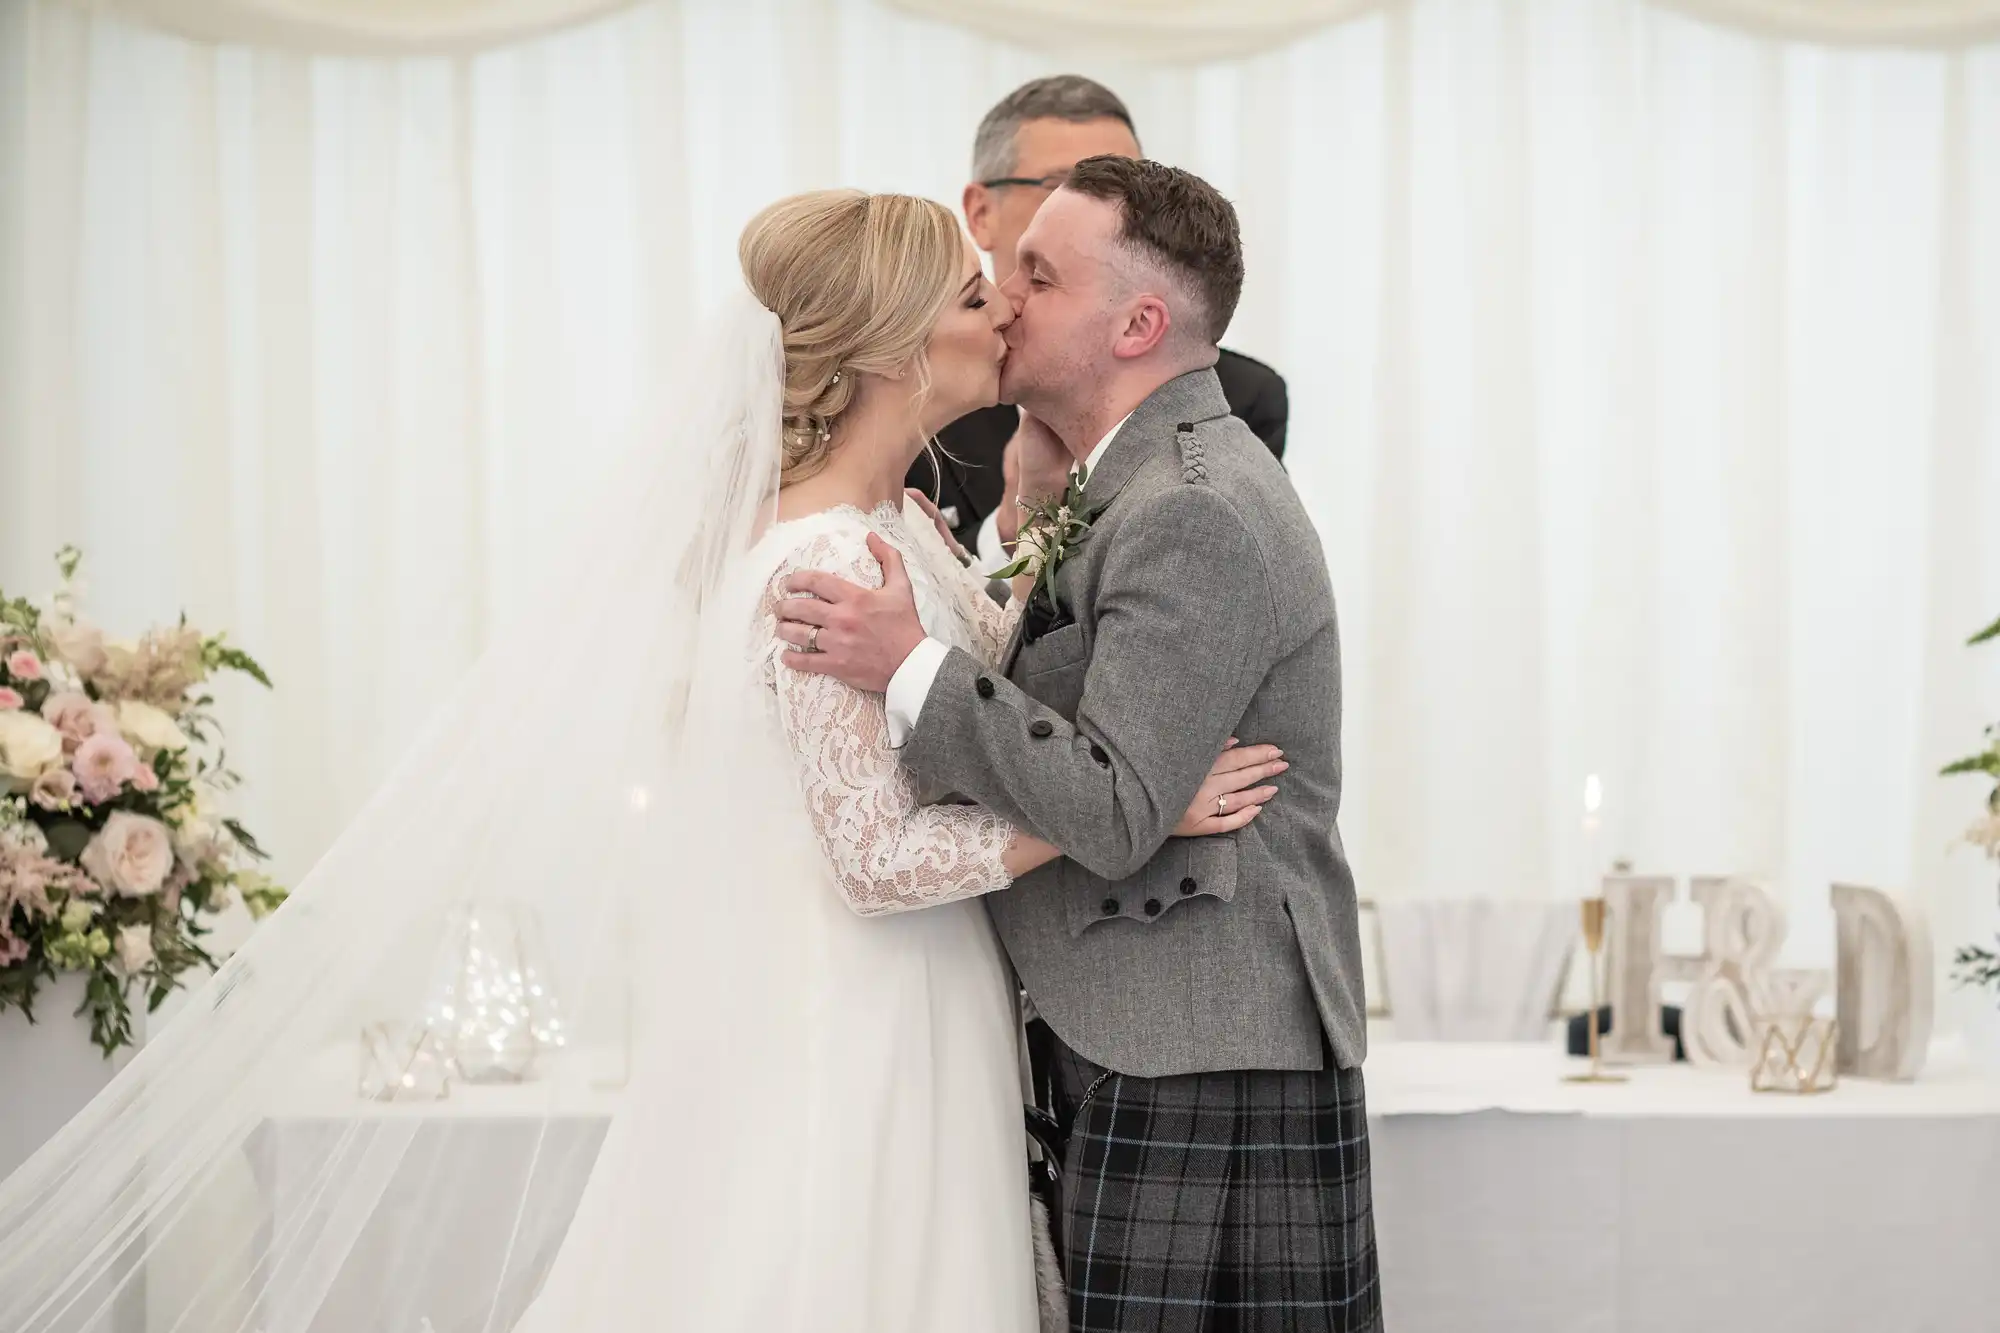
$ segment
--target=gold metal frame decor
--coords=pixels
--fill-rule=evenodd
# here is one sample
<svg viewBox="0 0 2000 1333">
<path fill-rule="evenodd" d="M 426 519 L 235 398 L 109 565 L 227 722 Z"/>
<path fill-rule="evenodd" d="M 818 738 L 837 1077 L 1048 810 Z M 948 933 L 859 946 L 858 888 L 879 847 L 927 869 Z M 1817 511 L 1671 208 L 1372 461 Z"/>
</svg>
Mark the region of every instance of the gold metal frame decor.
<svg viewBox="0 0 2000 1333">
<path fill-rule="evenodd" d="M 1758 1019 L 1758 1054 L 1750 1072 L 1752 1092 L 1800 1095 L 1816 1095 L 1831 1091 L 1837 1086 L 1838 1076 L 1836 1055 L 1839 1029 L 1837 1019 L 1804 1015 Z"/>
<path fill-rule="evenodd" d="M 452 1084 L 452 1067 L 450 1055 L 439 1035 L 426 1024 L 376 1023 L 362 1029 L 359 1093 L 366 1100 L 389 1102 L 434 1101 L 448 1097 Z"/>
</svg>

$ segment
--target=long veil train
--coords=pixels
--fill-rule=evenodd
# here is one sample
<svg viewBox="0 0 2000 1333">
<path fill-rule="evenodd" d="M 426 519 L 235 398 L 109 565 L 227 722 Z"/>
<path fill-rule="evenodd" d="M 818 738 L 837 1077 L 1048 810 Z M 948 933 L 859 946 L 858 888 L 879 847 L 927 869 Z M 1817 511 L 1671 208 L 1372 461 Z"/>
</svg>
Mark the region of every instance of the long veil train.
<svg viewBox="0 0 2000 1333">
<path fill-rule="evenodd" d="M 561 560 L 567 567 L 492 646 L 400 767 L 279 912 L 82 1113 L 0 1187 L 0 1327 L 9 1333 L 498 1332 L 512 1328 L 545 1274 L 607 1131 L 619 1135 L 621 1057 L 652 1022 L 673 1025 L 653 1074 L 728 1093 L 729 1115 L 776 1115 L 782 1089 L 754 1086 L 778 1064 L 756 1058 L 782 1038 L 782 1000 L 739 983 L 787 957 L 787 916 L 768 896 L 754 811 L 772 779 L 732 760 L 728 739 L 753 705 L 740 652 L 750 609 L 728 590 L 730 566 L 767 516 L 778 478 L 782 356 L 777 319 L 742 292 L 719 318 L 671 408 L 672 432 L 632 459 Z M 704 1145 L 716 1126 L 713 1100 L 661 1098 L 646 1132 L 677 1157 L 657 1203 L 726 1227 L 731 1210 L 764 1221 Z M 374 1059 L 402 1060 L 414 1085 L 434 1075 L 439 1041 L 469 1043 L 464 1068 L 499 1067 L 537 1044 L 523 1005 L 542 1026 L 534 1075 L 517 1087 L 460 1087 L 441 1100 L 372 1100 L 361 1095 L 363 1029 L 378 1027 Z M 516 928 L 532 920 L 543 938 L 524 959 L 510 951 Z M 747 1286 L 780 1257 L 767 1245 L 743 1261 Z M 555 1042 L 538 986 L 556 992 L 564 1045 Z"/>
</svg>

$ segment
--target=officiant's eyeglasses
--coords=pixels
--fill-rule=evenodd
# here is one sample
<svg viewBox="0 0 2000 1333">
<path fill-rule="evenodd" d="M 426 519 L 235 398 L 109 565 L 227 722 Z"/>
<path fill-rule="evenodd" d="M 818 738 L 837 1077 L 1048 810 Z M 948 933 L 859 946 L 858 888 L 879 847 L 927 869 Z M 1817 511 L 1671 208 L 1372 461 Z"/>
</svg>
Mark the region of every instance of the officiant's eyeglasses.
<svg viewBox="0 0 2000 1333">
<path fill-rule="evenodd" d="M 997 188 L 1007 186 L 1037 187 L 1051 192 L 1062 187 L 1067 182 L 1069 172 L 1061 171 L 1037 178 L 1017 177 L 1005 177 L 981 181 L 978 183 L 987 188 Z"/>
</svg>

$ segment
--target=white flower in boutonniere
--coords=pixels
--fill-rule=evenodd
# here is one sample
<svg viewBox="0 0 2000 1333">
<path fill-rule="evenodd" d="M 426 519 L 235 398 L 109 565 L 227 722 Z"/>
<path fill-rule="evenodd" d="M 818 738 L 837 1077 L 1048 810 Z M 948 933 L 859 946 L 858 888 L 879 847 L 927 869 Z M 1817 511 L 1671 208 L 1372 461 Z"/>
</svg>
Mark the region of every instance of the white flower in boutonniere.
<svg viewBox="0 0 2000 1333">
<path fill-rule="evenodd" d="M 1026 515 L 1017 540 L 1017 560 L 996 572 L 996 578 L 1009 579 L 1026 574 L 1033 582 L 1027 608 L 1032 628 L 1038 608 L 1044 621 L 1052 620 L 1056 614 L 1055 579 L 1062 564 L 1085 539 L 1102 509 L 1089 507 L 1086 500 L 1088 470 L 1079 466 L 1063 495 L 1039 502 L 1019 501 Z"/>
</svg>

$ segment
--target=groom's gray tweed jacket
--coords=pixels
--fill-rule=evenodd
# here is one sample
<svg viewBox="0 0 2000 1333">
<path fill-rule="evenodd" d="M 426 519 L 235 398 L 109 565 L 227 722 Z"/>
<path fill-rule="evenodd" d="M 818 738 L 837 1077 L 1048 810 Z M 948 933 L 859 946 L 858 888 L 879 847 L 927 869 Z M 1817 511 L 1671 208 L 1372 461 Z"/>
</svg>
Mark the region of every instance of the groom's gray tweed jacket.
<svg viewBox="0 0 2000 1333">
<path fill-rule="evenodd" d="M 1355 886 L 1335 827 L 1341 787 L 1339 640 L 1328 572 L 1315 531 L 1280 464 L 1228 407 L 1213 371 L 1201 370 L 1163 384 L 1131 416 L 1088 481 L 1086 503 L 1107 508 L 1058 573 L 1059 626 L 1008 651 L 1001 674 L 954 650 L 937 677 L 901 758 L 930 786 L 964 794 L 1066 850 L 1067 855 L 987 899 L 992 917 L 1033 1004 L 1058 1035 L 1085 1058 L 1126 1075 L 1153 1077 L 1221 1070 L 1322 1068 L 1322 1029 L 1340 1067 L 1359 1066 L 1366 1048 Z M 1282 746 L 1292 766 L 1263 815 L 1235 835 L 1189 840 L 1168 838 L 1230 736 Z"/>
</svg>

